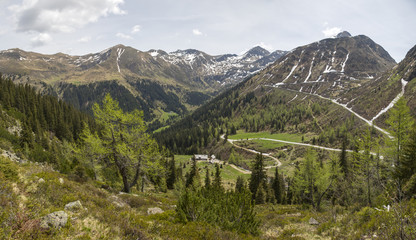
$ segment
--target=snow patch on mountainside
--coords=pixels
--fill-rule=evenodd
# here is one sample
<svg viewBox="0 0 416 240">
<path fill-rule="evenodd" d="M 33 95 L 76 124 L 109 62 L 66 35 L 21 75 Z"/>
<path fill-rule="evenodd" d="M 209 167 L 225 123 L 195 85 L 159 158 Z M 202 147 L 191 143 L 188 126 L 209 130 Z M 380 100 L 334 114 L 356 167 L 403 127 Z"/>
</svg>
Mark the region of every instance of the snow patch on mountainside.
<svg viewBox="0 0 416 240">
<path fill-rule="evenodd" d="M 125 50 L 126 49 L 121 48 L 117 48 L 117 57 L 116 62 L 119 74 L 120 73 L 121 73 L 120 67 L 119 64 L 120 59 Z"/>
<path fill-rule="evenodd" d="M 341 74 L 342 73 L 344 73 L 346 62 L 348 61 L 349 55 L 349 51 L 348 53 L 345 60 L 342 64 Z"/>
<path fill-rule="evenodd" d="M 111 49 L 106 49 L 98 53 L 90 55 L 82 56 L 79 57 L 72 63 L 79 67 L 82 65 L 87 64 L 100 64 L 108 58 L 111 52 Z"/>
<path fill-rule="evenodd" d="M 383 109 L 375 116 L 370 120 L 371 123 L 383 114 L 385 113 L 395 105 L 399 99 L 403 96 L 405 92 L 405 88 L 408 82 L 402 79 L 401 78 L 402 88 L 402 89 L 400 93 L 390 102 L 388 106 Z"/>
<path fill-rule="evenodd" d="M 314 65 L 315 56 L 314 56 L 311 63 L 310 67 L 309 72 L 304 82 L 307 82 L 311 75 L 312 71 L 313 63 Z"/>
<path fill-rule="evenodd" d="M 270 54 L 268 51 L 260 49 L 256 47 L 241 55 L 229 54 L 215 56 L 211 56 L 200 51 L 191 49 L 185 50 L 178 50 L 174 52 L 166 53 L 154 50 L 147 51 L 154 58 L 161 59 L 173 65 L 177 65 L 188 66 L 192 71 L 196 71 L 203 74 L 204 76 L 213 77 L 218 83 L 225 84 L 229 84 L 243 79 L 262 70 L 266 67 L 271 64 L 281 56 L 287 52 L 281 51 L 276 51 Z"/>
</svg>

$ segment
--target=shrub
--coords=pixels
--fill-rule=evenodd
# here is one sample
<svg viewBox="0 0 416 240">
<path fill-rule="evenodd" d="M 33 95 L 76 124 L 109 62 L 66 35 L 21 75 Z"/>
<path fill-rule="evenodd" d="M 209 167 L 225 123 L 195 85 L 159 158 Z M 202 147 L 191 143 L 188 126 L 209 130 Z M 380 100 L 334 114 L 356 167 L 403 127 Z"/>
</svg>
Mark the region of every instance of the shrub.
<svg viewBox="0 0 416 240">
<path fill-rule="evenodd" d="M 7 179 L 13 181 L 17 181 L 18 179 L 18 169 L 17 165 L 13 162 L 4 158 L 5 157 L 0 156 L 0 171 L 6 180 Z"/>
<path fill-rule="evenodd" d="M 177 211 L 179 219 L 185 222 L 191 221 L 204 222 L 218 226 L 225 230 L 234 230 L 240 233 L 250 233 L 254 235 L 259 234 L 259 229 L 260 221 L 258 220 L 254 211 L 254 204 L 251 198 L 251 194 L 247 188 L 240 192 L 236 192 L 230 191 L 226 192 L 222 189 L 210 188 L 204 188 L 199 190 L 187 189 L 185 191 L 180 197 L 176 211 Z"/>
</svg>

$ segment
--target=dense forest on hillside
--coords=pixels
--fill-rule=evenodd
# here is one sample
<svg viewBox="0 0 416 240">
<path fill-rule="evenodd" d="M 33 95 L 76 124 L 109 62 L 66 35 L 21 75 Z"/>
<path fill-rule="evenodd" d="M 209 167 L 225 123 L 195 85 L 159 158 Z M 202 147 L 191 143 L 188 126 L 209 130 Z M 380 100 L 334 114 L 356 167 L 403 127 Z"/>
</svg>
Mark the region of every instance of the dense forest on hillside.
<svg viewBox="0 0 416 240">
<path fill-rule="evenodd" d="M 0 102 L 1 126 L 0 131 L 3 139 L 1 147 L 6 150 L 13 148 L 27 157 L 38 162 L 46 162 L 55 165 L 60 171 L 67 172 L 71 169 L 70 163 L 63 157 L 60 149 L 62 145 L 57 142 L 76 142 L 80 140 L 80 135 L 83 129 L 88 126 L 92 129 L 97 129 L 95 122 L 91 116 L 78 110 L 72 106 L 52 96 L 42 95 L 36 92 L 35 89 L 28 85 L 15 85 L 11 80 L 0 77 Z M 59 141 L 54 140 L 55 138 Z"/>
<path fill-rule="evenodd" d="M 46 131 L 53 132 L 59 140 L 75 141 L 79 139 L 79 135 L 86 123 L 94 127 L 94 122 L 90 116 L 77 110 L 72 106 L 52 96 L 38 94 L 30 85 L 15 85 L 12 81 L 1 77 L 0 80 L 0 101 L 2 108 L 2 110 L 7 112 L 17 119 L 21 121 L 23 129 L 34 132 L 35 136 L 40 136 Z"/>
</svg>

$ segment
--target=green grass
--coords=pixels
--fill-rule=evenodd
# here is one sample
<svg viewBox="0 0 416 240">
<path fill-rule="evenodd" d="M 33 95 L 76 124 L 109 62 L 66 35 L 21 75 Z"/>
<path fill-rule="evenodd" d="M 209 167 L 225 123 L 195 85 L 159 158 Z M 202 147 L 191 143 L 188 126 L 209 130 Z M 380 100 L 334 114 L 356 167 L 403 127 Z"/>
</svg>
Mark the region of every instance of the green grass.
<svg viewBox="0 0 416 240">
<path fill-rule="evenodd" d="M 174 112 L 165 112 L 163 111 L 162 115 L 161 115 L 159 120 L 162 122 L 163 122 L 167 121 L 170 117 L 174 117 L 178 116 L 178 114 Z"/>
<path fill-rule="evenodd" d="M 257 140 L 242 141 L 234 143 L 237 144 L 239 146 L 251 149 L 254 149 L 260 152 L 267 153 L 276 149 L 284 146 L 288 144 L 271 141 L 265 140 L 259 140 L 255 139 Z"/>
<path fill-rule="evenodd" d="M 267 138 L 281 140 L 295 142 L 302 142 L 302 135 L 298 134 L 281 133 L 273 134 L 269 133 L 271 132 L 251 132 L 247 133 L 243 131 L 238 131 L 238 133 L 234 135 L 229 135 L 228 138 L 231 139 L 237 140 L 237 139 L 258 138 Z M 303 140 L 308 141 L 309 140 L 309 136 L 305 136 Z"/>
</svg>

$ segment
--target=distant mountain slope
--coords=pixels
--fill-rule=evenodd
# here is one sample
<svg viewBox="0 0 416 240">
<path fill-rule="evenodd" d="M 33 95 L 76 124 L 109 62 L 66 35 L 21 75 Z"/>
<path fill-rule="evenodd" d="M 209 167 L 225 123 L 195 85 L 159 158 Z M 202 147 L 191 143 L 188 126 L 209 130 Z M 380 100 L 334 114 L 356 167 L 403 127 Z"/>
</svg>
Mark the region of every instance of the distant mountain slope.
<svg viewBox="0 0 416 240">
<path fill-rule="evenodd" d="M 253 80 L 260 84 L 295 90 L 301 92 L 316 93 L 328 97 L 336 97 L 342 92 L 361 85 L 365 82 L 370 81 L 378 77 L 384 72 L 392 68 L 396 63 L 384 49 L 369 38 L 363 35 L 353 37 L 342 35 L 342 37 L 326 39 L 307 45 L 296 48 L 272 65 L 257 75 Z"/>
<path fill-rule="evenodd" d="M 389 87 L 382 98 L 377 100 L 382 103 L 366 107 L 357 101 L 364 96 L 365 91 L 370 91 L 364 86 L 375 87 L 381 79 L 385 79 L 388 71 L 392 69 L 396 64 L 389 54 L 379 45 L 364 35 L 352 36 L 345 32 L 336 38 L 325 39 L 314 43 L 296 48 L 285 56 L 277 61 L 255 76 L 251 81 L 253 84 L 247 88 L 252 90 L 260 86 L 272 88 L 280 88 L 299 93 L 303 93 L 320 96 L 331 99 L 337 103 L 353 109 L 369 120 L 379 111 L 386 102 L 390 101 L 400 92 L 401 86 L 400 80 L 396 85 Z M 367 101 L 369 105 L 373 104 Z"/>
<path fill-rule="evenodd" d="M 400 63 L 390 70 L 381 75 L 377 78 L 364 84 L 359 88 L 355 88 L 345 92 L 342 96 L 343 99 L 353 99 L 348 106 L 352 108 L 352 109 L 378 124 L 383 125 L 387 116 L 386 113 L 391 106 L 394 100 L 403 95 L 408 100 L 408 104 L 412 110 L 413 114 L 416 112 L 416 100 L 415 96 L 416 92 L 416 45 L 407 53 L 405 58 Z"/>
<path fill-rule="evenodd" d="M 241 56 L 229 54 L 217 56 L 212 56 L 200 51 L 191 49 L 167 53 L 161 50 L 152 50 L 145 52 L 121 45 L 117 45 L 101 52 L 82 56 L 72 56 L 60 53 L 52 55 L 46 55 L 15 49 L 0 51 L 0 72 L 12 78 L 14 82 L 30 84 L 45 92 L 55 94 L 81 108 L 90 109 L 93 103 L 101 100 L 105 92 L 110 92 L 114 95 L 122 98 L 120 103 L 127 109 L 140 108 L 144 110 L 148 121 L 161 116 L 165 112 L 171 112 L 181 114 L 200 105 L 219 91 L 223 90 L 225 85 L 233 85 L 241 81 L 246 77 L 267 66 L 287 52 L 279 51 L 271 53 L 257 46 Z"/>
<path fill-rule="evenodd" d="M 352 134 L 363 126 L 369 126 L 372 118 L 394 99 L 401 91 L 402 86 L 400 79 L 388 87 L 389 91 L 378 99 L 365 100 L 371 91 L 379 91 L 383 86 L 379 81 L 399 67 L 384 49 L 369 38 L 362 35 L 352 37 L 347 32 L 335 38 L 326 39 L 297 48 L 267 67 L 196 111 L 186 119 L 160 134 L 164 139 L 157 137 L 162 142 L 168 146 L 175 141 L 177 150 L 189 153 L 197 148 L 176 138 L 175 132 L 185 132 L 189 130 L 189 135 L 199 132 L 196 128 L 203 126 L 211 126 L 210 129 L 218 128 L 224 132 L 233 132 L 237 129 L 253 132 L 262 131 L 299 133 L 316 135 L 318 143 L 331 146 L 338 144 L 344 135 Z M 205 140 L 210 139 L 209 135 L 203 139 L 193 138 L 193 143 L 197 142 L 207 144 Z M 200 136 L 205 134 L 201 129 Z M 407 71 L 409 67 L 401 67 Z M 384 133 L 382 128 L 379 132 Z"/>
</svg>

